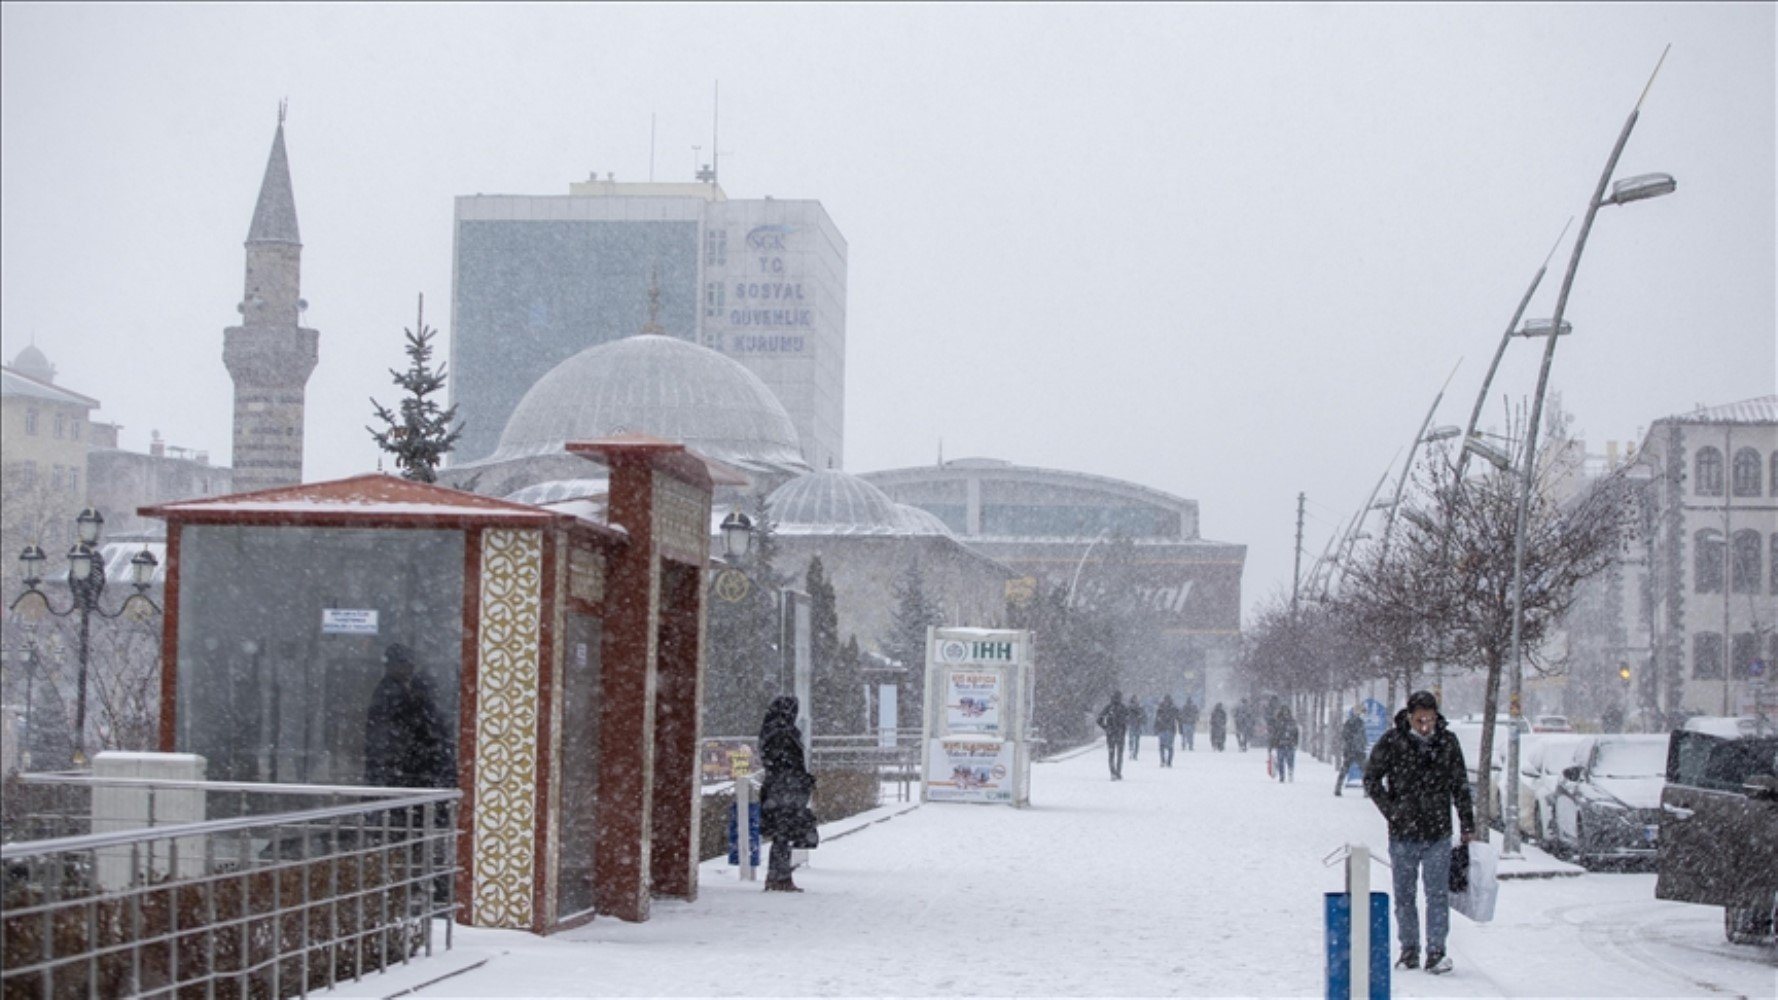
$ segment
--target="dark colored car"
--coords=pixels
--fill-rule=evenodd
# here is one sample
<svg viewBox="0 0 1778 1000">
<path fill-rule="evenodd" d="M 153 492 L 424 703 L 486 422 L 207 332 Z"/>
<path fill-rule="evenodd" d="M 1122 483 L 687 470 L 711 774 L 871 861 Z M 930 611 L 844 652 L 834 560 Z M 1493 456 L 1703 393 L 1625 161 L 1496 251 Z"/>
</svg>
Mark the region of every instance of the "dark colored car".
<svg viewBox="0 0 1778 1000">
<path fill-rule="evenodd" d="M 1772 939 L 1778 907 L 1778 737 L 1769 728 L 1740 736 L 1685 730 L 1670 734 L 1655 893 L 1657 898 L 1725 907 L 1725 934 L 1732 943 L 1753 943 Z"/>
<path fill-rule="evenodd" d="M 1571 764 L 1563 770 L 1552 801 L 1551 848 L 1587 867 L 1640 865 L 1651 866 L 1656 862 L 1667 741 L 1658 734 L 1611 734 L 1588 737 L 1577 745 Z"/>
</svg>

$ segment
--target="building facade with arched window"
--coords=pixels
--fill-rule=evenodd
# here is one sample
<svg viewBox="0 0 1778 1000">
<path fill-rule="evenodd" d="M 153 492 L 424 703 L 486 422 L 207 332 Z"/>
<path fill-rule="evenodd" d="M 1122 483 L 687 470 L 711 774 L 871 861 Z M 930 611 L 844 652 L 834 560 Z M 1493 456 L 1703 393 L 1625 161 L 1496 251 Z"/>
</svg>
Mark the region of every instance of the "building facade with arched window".
<svg viewBox="0 0 1778 1000">
<path fill-rule="evenodd" d="M 1623 581 L 1627 602 L 1642 605 L 1631 616 L 1638 624 L 1625 630 L 1623 661 L 1640 681 L 1635 692 L 1642 707 L 1669 713 L 1743 714 L 1753 711 L 1763 692 L 1768 713 L 1778 706 L 1778 677 L 1773 676 L 1778 659 L 1778 394 L 1663 417 L 1651 424 L 1637 458 L 1652 473 L 1643 487 L 1641 531 L 1633 545 L 1636 571 Z"/>
</svg>

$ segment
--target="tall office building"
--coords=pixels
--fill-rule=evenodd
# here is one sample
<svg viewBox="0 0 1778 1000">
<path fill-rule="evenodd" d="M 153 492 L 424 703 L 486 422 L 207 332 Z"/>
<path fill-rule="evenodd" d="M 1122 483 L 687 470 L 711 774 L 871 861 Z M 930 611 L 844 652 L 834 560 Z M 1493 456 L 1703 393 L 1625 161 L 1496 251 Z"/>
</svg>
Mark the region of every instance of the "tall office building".
<svg viewBox="0 0 1778 1000">
<path fill-rule="evenodd" d="M 243 492 L 301 483 L 302 479 L 305 385 L 318 360 L 318 332 L 299 325 L 307 303 L 300 295 L 301 246 L 284 139 L 284 109 L 280 107 L 278 125 L 245 245 L 245 277 L 243 299 L 237 306 L 243 324 L 225 329 L 223 361 L 234 383 L 233 488 Z"/>
<path fill-rule="evenodd" d="M 563 196 L 475 195 L 456 199 L 449 387 L 465 429 L 452 460 L 466 463 L 493 453 L 509 416 L 531 385 L 563 361 L 588 347 L 635 335 L 648 323 L 652 289 L 658 291 L 658 325 L 663 333 L 716 350 L 741 363 L 767 384 L 792 418 L 808 466 L 818 469 L 842 465 L 847 244 L 818 201 L 729 199 L 716 183 L 621 183 L 593 178 Z"/>
</svg>

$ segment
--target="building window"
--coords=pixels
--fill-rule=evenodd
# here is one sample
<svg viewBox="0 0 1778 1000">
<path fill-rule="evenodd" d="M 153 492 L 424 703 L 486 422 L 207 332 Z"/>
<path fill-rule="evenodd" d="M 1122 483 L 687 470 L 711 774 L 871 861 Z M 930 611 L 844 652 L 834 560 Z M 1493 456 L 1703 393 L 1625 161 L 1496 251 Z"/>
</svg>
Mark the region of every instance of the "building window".
<svg viewBox="0 0 1778 1000">
<path fill-rule="evenodd" d="M 79 441 L 81 436 L 81 429 L 82 421 L 77 417 L 71 420 L 71 438 L 76 441 Z"/>
<path fill-rule="evenodd" d="M 706 230 L 705 247 L 705 258 L 704 262 L 706 266 L 726 266 L 726 245 L 727 231 L 720 229 Z"/>
<path fill-rule="evenodd" d="M 1772 594 L 1778 595 L 1778 532 L 1774 532 L 1769 539 L 1769 578 L 1769 589 Z"/>
<path fill-rule="evenodd" d="M 1770 458 L 1769 464 L 1768 487 L 1769 491 L 1772 496 L 1778 496 L 1778 451 L 1774 451 Z"/>
<path fill-rule="evenodd" d="M 67 475 L 68 487 L 68 492 L 78 497 L 80 491 L 79 484 L 80 476 L 80 472 L 78 468 L 70 468 Z"/>
<path fill-rule="evenodd" d="M 1693 635 L 1693 680 L 1720 680 L 1722 676 L 1722 634 L 1711 632 L 1700 632 Z"/>
<path fill-rule="evenodd" d="M 1757 497 L 1761 495 L 1761 464 L 1757 450 L 1750 448 L 1742 448 L 1735 453 L 1732 468 L 1732 489 L 1735 496 Z"/>
<path fill-rule="evenodd" d="M 66 428 L 66 415 L 59 411 L 54 414 L 54 435 L 57 439 L 61 439 L 65 436 Z"/>
<path fill-rule="evenodd" d="M 34 408 L 27 408 L 26 415 L 26 428 L 27 434 L 34 436 L 38 433 L 38 411 Z"/>
<path fill-rule="evenodd" d="M 1696 451 L 1694 485 L 1696 495 L 1705 496 L 1719 496 L 1723 494 L 1723 462 L 1722 453 L 1713 447 L 1706 447 Z"/>
<path fill-rule="evenodd" d="M 52 467 L 51 486 L 52 491 L 59 492 L 64 488 L 64 467 L 60 465 L 56 465 Z"/>
<path fill-rule="evenodd" d="M 1731 679 L 1740 681 L 1751 679 L 1750 667 L 1758 655 L 1758 638 L 1756 634 L 1748 632 L 1734 634 L 1730 664 Z"/>
<path fill-rule="evenodd" d="M 1732 590 L 1737 593 L 1760 593 L 1761 567 L 1760 534 L 1757 530 L 1746 529 L 1734 533 L 1733 540 L 1731 576 Z"/>
<path fill-rule="evenodd" d="M 1712 529 L 1698 531 L 1694 537 L 1695 556 L 1694 561 L 1694 588 L 1697 593 L 1715 593 L 1723 591 L 1723 579 L 1724 544 L 1722 534 Z"/>
<path fill-rule="evenodd" d="M 719 282 L 707 282 L 705 288 L 705 317 L 721 317 L 725 305 L 726 283 L 718 281 Z"/>
</svg>

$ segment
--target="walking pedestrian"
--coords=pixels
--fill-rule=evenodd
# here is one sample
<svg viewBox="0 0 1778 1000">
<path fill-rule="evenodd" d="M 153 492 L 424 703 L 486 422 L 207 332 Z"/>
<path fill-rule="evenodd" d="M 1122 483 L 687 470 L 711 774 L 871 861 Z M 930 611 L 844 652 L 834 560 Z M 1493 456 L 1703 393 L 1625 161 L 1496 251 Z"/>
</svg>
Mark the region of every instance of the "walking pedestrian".
<svg viewBox="0 0 1778 1000">
<path fill-rule="evenodd" d="M 1270 728 L 1270 746 L 1276 762 L 1276 774 L 1280 782 L 1294 781 L 1294 760 L 1300 734 L 1299 729 L 1287 705 L 1280 708 L 1274 723 Z"/>
<path fill-rule="evenodd" d="M 1247 698 L 1242 698 L 1234 710 L 1235 733 L 1240 751 L 1245 753 L 1248 749 L 1253 736 L 1254 722 L 1252 709 Z"/>
<path fill-rule="evenodd" d="M 1126 726 L 1126 708 L 1122 700 L 1121 692 L 1114 690 L 1109 703 L 1099 714 L 1096 720 L 1100 728 L 1105 732 L 1111 780 L 1121 780 L 1121 771 L 1125 746 Z"/>
<path fill-rule="evenodd" d="M 1172 767 L 1174 756 L 1174 742 L 1179 723 L 1180 713 L 1170 694 L 1166 694 L 1154 712 L 1153 726 L 1159 747 L 1160 762 L 1162 767 Z"/>
<path fill-rule="evenodd" d="M 1213 751 L 1222 752 L 1225 748 L 1227 732 L 1228 714 L 1220 702 L 1213 707 L 1210 719 L 1210 732 Z"/>
<path fill-rule="evenodd" d="M 1337 797 L 1342 794 L 1352 768 L 1356 767 L 1361 770 L 1361 778 L 1368 747 L 1367 735 L 1359 706 L 1354 704 L 1341 727 L 1339 762 L 1334 793 Z"/>
<path fill-rule="evenodd" d="M 417 671 L 416 656 L 410 647 L 398 641 L 387 646 L 384 655 L 385 672 L 375 689 L 366 714 L 364 748 L 364 781 L 373 786 L 453 788 L 458 784 L 455 763 L 455 731 L 440 712 L 437 692 L 429 679 Z"/>
<path fill-rule="evenodd" d="M 797 727 L 798 700 L 785 694 L 776 698 L 770 703 L 762 723 L 758 743 L 765 774 L 761 790 L 761 837 L 772 841 L 764 891 L 801 892 L 792 879 L 791 849 L 796 846 L 809 847 L 816 832 L 815 817 L 809 806 L 816 779 L 807 769 L 802 736 Z"/>
<path fill-rule="evenodd" d="M 1194 750 L 1194 744 L 1195 730 L 1199 716 L 1199 710 L 1194 700 L 1189 697 L 1181 712 L 1181 725 L 1184 748 L 1189 751 Z"/>
<path fill-rule="evenodd" d="M 1452 809 L 1456 810 L 1463 844 L 1474 840 L 1475 819 L 1462 748 L 1439 712 L 1437 698 L 1427 690 L 1412 693 L 1405 708 L 1396 714 L 1393 725 L 1372 748 L 1365 771 L 1365 790 L 1387 821 L 1400 954 L 1396 968 L 1412 969 L 1420 966 L 1421 925 L 1416 906 L 1416 874 L 1420 877 L 1426 896 L 1425 933 L 1425 969 L 1432 974 L 1448 973 L 1453 966 L 1445 951 L 1449 922 L 1448 888 L 1451 857 Z"/>
<path fill-rule="evenodd" d="M 1126 715 L 1126 722 L 1129 744 L 1129 757 L 1133 760 L 1139 756 L 1140 739 L 1146 718 L 1145 713 L 1137 696 L 1132 695 L 1128 703 Z"/>
</svg>

